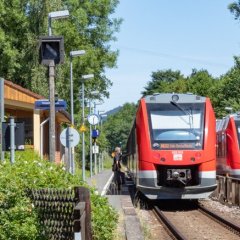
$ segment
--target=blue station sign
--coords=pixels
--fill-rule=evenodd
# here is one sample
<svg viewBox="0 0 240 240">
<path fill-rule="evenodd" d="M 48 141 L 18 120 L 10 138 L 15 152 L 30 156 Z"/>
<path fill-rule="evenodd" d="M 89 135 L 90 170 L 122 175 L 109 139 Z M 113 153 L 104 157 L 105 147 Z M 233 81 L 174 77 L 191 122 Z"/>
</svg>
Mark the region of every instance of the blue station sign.
<svg viewBox="0 0 240 240">
<path fill-rule="evenodd" d="M 35 107 L 33 107 L 37 110 L 50 110 L 50 101 L 47 99 L 42 99 L 40 100 L 36 100 L 35 103 Z M 60 99 L 57 101 L 55 101 L 55 110 L 57 111 L 62 110 L 66 110 L 67 105 L 65 100 Z"/>
</svg>

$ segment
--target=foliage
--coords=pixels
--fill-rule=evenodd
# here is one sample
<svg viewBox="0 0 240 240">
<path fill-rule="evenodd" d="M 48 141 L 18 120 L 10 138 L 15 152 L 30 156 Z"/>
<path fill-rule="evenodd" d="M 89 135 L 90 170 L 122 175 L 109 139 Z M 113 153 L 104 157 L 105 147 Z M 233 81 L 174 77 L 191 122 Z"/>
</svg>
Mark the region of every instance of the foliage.
<svg viewBox="0 0 240 240">
<path fill-rule="evenodd" d="M 109 153 L 105 153 L 104 162 L 104 168 L 108 169 L 112 169 L 113 160 L 111 155 L 110 157 L 108 154 Z"/>
<path fill-rule="evenodd" d="M 116 62 L 118 51 L 111 51 L 110 42 L 116 40 L 115 34 L 119 29 L 121 19 L 112 18 L 112 16 L 118 4 L 119 0 L 99 0 L 95 1 L 89 0 L 47 0 L 43 1 L 27 0 L 14 0 L 12 1 L 0 1 L 0 75 L 35 92 L 46 96 L 48 84 L 47 68 L 38 64 L 38 36 L 47 35 L 48 25 L 48 21 L 47 17 L 49 12 L 62 10 L 67 8 L 70 13 L 69 18 L 65 19 L 52 20 L 52 35 L 60 35 L 64 36 L 65 48 L 65 64 L 56 66 L 56 89 L 60 97 L 69 101 L 70 86 L 69 81 L 70 57 L 69 55 L 70 51 L 83 49 L 86 50 L 86 55 L 73 59 L 74 100 L 75 98 L 76 107 L 79 107 L 77 99 L 80 86 L 79 76 L 85 74 L 94 73 L 95 78 L 86 82 L 86 91 L 97 90 L 102 94 L 97 97 L 108 96 L 108 88 L 112 83 L 104 74 L 106 68 L 112 68 L 116 66 Z"/>
<path fill-rule="evenodd" d="M 238 20 L 240 16 L 240 1 L 238 1 L 240 0 L 236 1 L 230 4 L 229 5 L 228 7 L 230 11 L 235 17 L 236 20 Z"/>
<path fill-rule="evenodd" d="M 123 106 L 118 112 L 114 114 L 109 116 L 103 126 L 103 131 L 105 132 L 107 140 L 108 140 L 109 147 L 110 149 L 108 150 L 112 151 L 116 146 L 125 147 L 131 127 L 132 127 L 133 121 L 135 117 L 136 109 L 136 105 L 132 103 L 127 103 L 123 105 Z"/>
<path fill-rule="evenodd" d="M 191 74 L 187 81 L 187 88 L 189 92 L 200 95 L 201 96 L 206 96 L 211 98 L 213 88 L 214 88 L 216 83 L 216 79 L 215 79 L 209 74 L 207 70 L 201 70 L 197 71 L 196 69 L 193 69 Z"/>
<path fill-rule="evenodd" d="M 26 189 L 31 188 L 69 188 L 76 186 L 83 185 L 83 183 L 79 181 L 80 177 L 78 174 L 74 176 L 66 172 L 63 166 L 61 165 L 52 164 L 44 160 L 40 160 L 36 154 L 29 150 L 29 151 L 17 153 L 16 161 L 14 165 L 10 165 L 9 160 L 0 164 L 1 175 L 0 176 L 0 239 L 5 240 L 9 239 L 30 240 L 37 239 L 41 240 L 45 238 L 41 234 L 41 230 L 37 220 L 37 215 L 26 193 Z M 116 214 L 107 203 L 106 199 L 96 194 L 92 188 L 91 191 L 92 217 L 93 229 L 95 238 L 93 239 L 111 239 L 112 233 L 116 223 Z M 101 215 L 101 221 L 99 218 Z"/>
<path fill-rule="evenodd" d="M 179 87 L 183 85 L 184 85 L 183 79 L 184 81 L 183 75 L 179 72 L 181 71 L 174 71 L 170 69 L 167 70 L 159 70 L 155 72 L 152 72 L 151 79 L 152 77 L 152 80 L 148 82 L 147 86 L 145 87 L 145 91 L 142 92 L 143 95 L 150 95 L 154 93 L 173 92 L 173 85 L 175 84 L 177 92 L 179 92 L 184 91 L 185 87 Z"/>
<path fill-rule="evenodd" d="M 93 212 L 92 216 L 94 219 L 93 225 L 94 233 L 93 237 L 97 240 L 103 240 L 112 239 L 113 235 L 113 230 L 116 226 L 118 220 L 117 213 L 112 208 L 108 206 L 107 202 L 107 198 L 100 197 L 99 195 L 94 195 L 91 200 L 92 200 L 92 212 Z"/>
<path fill-rule="evenodd" d="M 240 96 L 240 59 L 239 57 L 235 57 L 235 64 L 226 74 L 221 77 L 217 86 L 215 89 L 215 94 L 214 103 L 216 114 L 219 117 L 225 116 L 228 112 L 226 112 L 225 107 L 231 107 L 233 108 L 233 112 L 239 111 L 240 109 L 240 100 L 239 102 Z"/>
</svg>

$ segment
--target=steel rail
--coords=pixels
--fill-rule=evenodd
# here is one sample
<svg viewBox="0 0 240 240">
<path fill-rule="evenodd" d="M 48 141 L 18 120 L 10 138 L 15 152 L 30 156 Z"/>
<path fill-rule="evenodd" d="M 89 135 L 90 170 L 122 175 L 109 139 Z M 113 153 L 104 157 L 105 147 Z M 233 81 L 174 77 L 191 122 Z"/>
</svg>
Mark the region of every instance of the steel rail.
<svg viewBox="0 0 240 240">
<path fill-rule="evenodd" d="M 240 225 L 238 225 L 233 222 L 229 220 L 224 219 L 224 218 L 217 214 L 212 212 L 206 208 L 201 205 L 199 205 L 198 208 L 208 215 L 209 215 L 214 218 L 218 220 L 220 222 L 224 224 L 228 227 L 229 227 L 238 232 L 239 235 L 240 233 Z"/>
<path fill-rule="evenodd" d="M 160 219 L 166 226 L 172 235 L 178 240 L 187 240 L 187 238 L 182 235 L 177 229 L 169 220 L 165 215 L 158 207 L 154 206 L 153 209 L 154 214 L 156 215 L 159 220 L 160 217 Z"/>
</svg>

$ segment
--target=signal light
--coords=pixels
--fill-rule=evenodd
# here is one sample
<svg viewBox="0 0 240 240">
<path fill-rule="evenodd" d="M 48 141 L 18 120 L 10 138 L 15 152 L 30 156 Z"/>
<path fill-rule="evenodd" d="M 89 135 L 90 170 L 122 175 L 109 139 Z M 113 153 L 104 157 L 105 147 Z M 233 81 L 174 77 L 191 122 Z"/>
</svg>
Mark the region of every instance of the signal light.
<svg viewBox="0 0 240 240">
<path fill-rule="evenodd" d="M 64 61 L 64 41 L 63 36 L 44 36 L 39 38 L 39 63 L 45 65 L 49 65 L 52 60 L 53 60 L 55 64 L 62 64 Z"/>
</svg>

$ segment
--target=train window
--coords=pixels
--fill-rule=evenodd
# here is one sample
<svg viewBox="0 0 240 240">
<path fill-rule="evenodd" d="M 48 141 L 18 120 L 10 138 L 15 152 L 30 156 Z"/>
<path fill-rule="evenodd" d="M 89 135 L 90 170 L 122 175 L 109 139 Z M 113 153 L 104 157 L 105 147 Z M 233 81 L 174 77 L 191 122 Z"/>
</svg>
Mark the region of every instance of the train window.
<svg viewBox="0 0 240 240">
<path fill-rule="evenodd" d="M 238 139 L 239 149 L 240 147 L 240 120 L 235 120 L 235 122 L 237 133 Z"/>
<path fill-rule="evenodd" d="M 205 103 L 189 104 L 170 104 L 147 104 L 148 112 L 148 116 L 149 122 L 150 132 L 152 143 L 152 147 L 155 149 L 202 149 L 203 141 L 203 134 Z"/>
<path fill-rule="evenodd" d="M 227 128 L 229 121 L 229 117 L 226 117 L 223 122 L 223 125 L 222 130 L 225 130 Z"/>
</svg>

